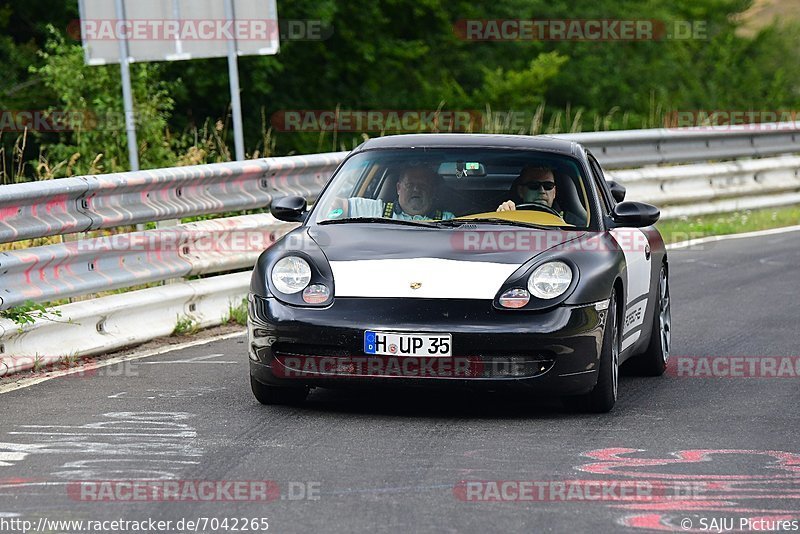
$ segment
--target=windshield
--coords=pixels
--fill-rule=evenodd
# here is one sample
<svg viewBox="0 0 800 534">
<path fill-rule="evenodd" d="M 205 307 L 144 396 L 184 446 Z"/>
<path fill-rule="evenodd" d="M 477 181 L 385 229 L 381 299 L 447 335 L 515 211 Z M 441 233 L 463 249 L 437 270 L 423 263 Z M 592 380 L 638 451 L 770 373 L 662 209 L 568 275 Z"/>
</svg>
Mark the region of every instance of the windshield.
<svg viewBox="0 0 800 534">
<path fill-rule="evenodd" d="M 374 221 L 378 218 L 408 221 L 429 221 L 466 220 L 560 227 L 586 227 L 590 220 L 587 180 L 576 158 L 551 153 L 527 150 L 462 148 L 454 149 L 409 149 L 367 150 L 350 158 L 339 171 L 315 207 L 313 221 L 320 223 Z"/>
</svg>

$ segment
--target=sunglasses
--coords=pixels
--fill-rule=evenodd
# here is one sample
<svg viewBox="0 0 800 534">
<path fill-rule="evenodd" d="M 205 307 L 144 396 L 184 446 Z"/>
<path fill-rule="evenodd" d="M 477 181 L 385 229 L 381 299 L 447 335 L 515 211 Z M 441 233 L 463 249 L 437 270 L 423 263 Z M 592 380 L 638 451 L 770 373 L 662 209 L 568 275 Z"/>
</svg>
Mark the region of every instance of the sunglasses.
<svg viewBox="0 0 800 534">
<path fill-rule="evenodd" d="M 556 184 L 552 181 L 532 181 L 519 185 L 532 191 L 539 190 L 550 191 L 554 189 Z"/>
</svg>

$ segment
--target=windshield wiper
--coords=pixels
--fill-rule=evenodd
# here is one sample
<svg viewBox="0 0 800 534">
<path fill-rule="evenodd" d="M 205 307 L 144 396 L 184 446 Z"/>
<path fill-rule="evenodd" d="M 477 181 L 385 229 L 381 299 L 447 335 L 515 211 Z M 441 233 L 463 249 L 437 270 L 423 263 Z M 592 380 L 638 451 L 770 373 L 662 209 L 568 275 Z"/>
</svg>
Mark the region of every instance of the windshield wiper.
<svg viewBox="0 0 800 534">
<path fill-rule="evenodd" d="M 411 220 L 397 219 L 378 217 L 352 217 L 354 218 L 336 219 L 330 219 L 321 221 L 317 224 L 322 225 L 348 223 L 371 223 L 394 224 L 435 228 L 439 227 L 435 223 L 417 220 Z"/>
<path fill-rule="evenodd" d="M 523 226 L 537 229 L 550 230 L 556 228 L 560 228 L 560 226 L 539 225 L 539 224 L 511 220 L 500 218 L 471 218 L 469 219 L 452 219 L 444 221 L 439 221 L 435 224 L 442 226 L 446 226 L 459 227 L 466 224 L 479 224 L 502 225 Z"/>
</svg>

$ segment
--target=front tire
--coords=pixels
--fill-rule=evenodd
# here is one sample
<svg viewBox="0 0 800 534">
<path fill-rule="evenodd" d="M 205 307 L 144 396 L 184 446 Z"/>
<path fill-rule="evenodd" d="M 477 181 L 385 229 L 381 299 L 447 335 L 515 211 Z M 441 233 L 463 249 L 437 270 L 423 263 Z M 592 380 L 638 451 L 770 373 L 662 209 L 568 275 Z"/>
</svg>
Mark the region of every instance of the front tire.
<svg viewBox="0 0 800 534">
<path fill-rule="evenodd" d="M 619 318 L 616 301 L 616 291 L 612 290 L 610 298 L 603 338 L 598 376 L 598 380 L 593 390 L 587 394 L 576 396 L 564 397 L 563 402 L 570 409 L 583 412 L 596 413 L 605 413 L 611 411 L 615 404 L 618 396 L 620 339 Z"/>
<path fill-rule="evenodd" d="M 274 386 L 261 383 L 252 376 L 250 376 L 250 383 L 253 394 L 260 403 L 266 405 L 295 405 L 303 403 L 306 399 L 309 393 L 309 389 L 305 387 L 292 387 Z"/>
</svg>

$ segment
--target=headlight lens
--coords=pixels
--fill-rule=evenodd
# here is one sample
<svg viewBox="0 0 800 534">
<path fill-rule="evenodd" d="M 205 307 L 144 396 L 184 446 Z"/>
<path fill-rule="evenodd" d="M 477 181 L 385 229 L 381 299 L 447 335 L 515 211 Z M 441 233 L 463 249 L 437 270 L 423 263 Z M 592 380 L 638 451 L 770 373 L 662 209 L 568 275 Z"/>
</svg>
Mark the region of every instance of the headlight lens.
<svg viewBox="0 0 800 534">
<path fill-rule="evenodd" d="M 536 268 L 529 278 L 527 285 L 530 292 L 538 298 L 547 300 L 555 298 L 561 295 L 567 290 L 571 283 L 573 276 L 572 270 L 566 263 L 559 261 L 553 261 L 544 264 Z"/>
<path fill-rule="evenodd" d="M 294 256 L 290 256 L 281 259 L 273 266 L 271 278 L 276 289 L 282 293 L 287 294 L 293 294 L 303 290 L 309 283 L 311 279 L 311 268 L 307 261 L 299 257 Z"/>
</svg>

